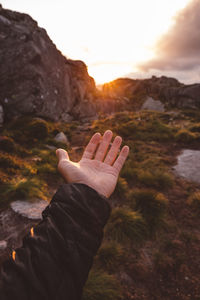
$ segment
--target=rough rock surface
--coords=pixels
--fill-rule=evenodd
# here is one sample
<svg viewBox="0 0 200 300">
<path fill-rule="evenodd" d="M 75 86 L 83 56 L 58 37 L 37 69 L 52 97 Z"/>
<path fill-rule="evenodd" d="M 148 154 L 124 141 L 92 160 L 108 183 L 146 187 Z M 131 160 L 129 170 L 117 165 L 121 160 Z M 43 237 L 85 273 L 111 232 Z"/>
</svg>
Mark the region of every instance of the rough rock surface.
<svg viewBox="0 0 200 300">
<path fill-rule="evenodd" d="M 182 84 L 177 80 L 173 78 L 170 78 L 163 76 L 159 78 L 154 76 L 149 79 L 132 79 L 124 78 L 118 79 L 103 86 L 103 92 L 105 97 L 113 98 L 126 97 L 133 102 L 143 98 L 144 100 L 147 96 L 153 98 L 157 100 L 158 99 L 162 101 L 166 107 L 185 108 L 200 108 L 200 84 L 186 85 Z"/>
<path fill-rule="evenodd" d="M 23 201 L 19 200 L 11 203 L 11 207 L 15 213 L 17 213 L 24 217 L 28 218 L 29 219 L 38 220 L 42 219 L 42 212 L 46 207 L 48 204 L 48 202 L 43 200 L 31 201 L 33 202 L 27 201 Z"/>
<path fill-rule="evenodd" d="M 57 134 L 54 139 L 56 142 L 60 142 L 64 144 L 68 144 L 69 142 L 66 135 L 62 132 L 61 132 Z"/>
<path fill-rule="evenodd" d="M 184 178 L 197 183 L 200 183 L 200 151 L 198 150 L 193 150 L 185 149 L 178 157 L 178 163 L 174 168 L 175 171 L 179 176 L 184 177 Z"/>
<path fill-rule="evenodd" d="M 90 117 L 96 115 L 96 111 L 95 107 L 92 103 L 94 99 L 96 91 L 95 82 L 88 74 L 86 65 L 81 61 L 73 61 L 63 56 L 50 39 L 44 29 L 38 27 L 36 22 L 28 15 L 4 9 L 0 6 L 0 100 L 0 105 L 4 108 L 5 119 L 7 119 L 26 114 L 51 118 L 49 119 L 67 121 L 71 120 L 71 116 L 78 118 L 83 116 Z M 84 102 L 84 114 L 81 110 Z"/>
</svg>

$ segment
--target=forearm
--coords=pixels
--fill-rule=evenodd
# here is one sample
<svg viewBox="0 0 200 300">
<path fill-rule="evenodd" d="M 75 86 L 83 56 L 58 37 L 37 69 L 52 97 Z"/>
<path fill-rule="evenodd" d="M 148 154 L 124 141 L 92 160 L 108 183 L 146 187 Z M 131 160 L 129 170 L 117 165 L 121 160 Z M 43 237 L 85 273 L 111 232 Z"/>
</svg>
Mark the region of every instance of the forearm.
<svg viewBox="0 0 200 300">
<path fill-rule="evenodd" d="M 25 237 L 22 247 L 16 251 L 16 257 L 15 261 L 11 260 L 4 265 L 2 272 L 2 286 L 0 295 L 2 300 L 15 299 L 25 300 L 26 299 L 42 299 L 77 300 L 81 298 L 82 290 L 92 264 L 93 258 L 99 248 L 103 234 L 103 228 L 109 216 L 110 208 L 105 198 L 92 189 L 85 185 L 81 184 L 64 184 L 57 192 L 54 196 L 50 204 L 43 213 L 43 220 L 34 230 L 34 235 Z"/>
</svg>

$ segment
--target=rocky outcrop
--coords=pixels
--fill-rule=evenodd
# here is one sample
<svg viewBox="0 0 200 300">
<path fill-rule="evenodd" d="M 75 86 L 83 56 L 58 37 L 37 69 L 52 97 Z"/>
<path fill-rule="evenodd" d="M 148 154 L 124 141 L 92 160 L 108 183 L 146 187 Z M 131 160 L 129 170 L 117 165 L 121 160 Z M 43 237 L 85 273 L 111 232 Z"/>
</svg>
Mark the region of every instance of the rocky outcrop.
<svg viewBox="0 0 200 300">
<path fill-rule="evenodd" d="M 154 76 L 150 79 L 138 80 L 130 79 L 126 78 L 118 79 L 114 81 L 103 86 L 103 91 L 104 97 L 115 98 L 126 97 L 134 103 L 134 101 L 139 101 L 140 106 L 142 105 L 141 100 L 142 98 L 145 102 L 146 97 L 152 97 L 153 99 L 162 101 L 166 107 L 185 108 L 200 108 L 200 84 L 186 85 L 182 84 L 177 80 L 173 78 L 168 78 L 164 76 L 159 78 Z"/>
<path fill-rule="evenodd" d="M 22 115 L 27 114 L 49 118 L 53 120 L 58 120 L 69 121 L 73 117 L 77 118 L 84 117 L 91 117 L 96 115 L 96 108 L 93 102 L 95 97 L 96 89 L 94 80 L 88 74 L 86 65 L 81 61 L 73 61 L 63 56 L 50 39 L 44 29 L 38 27 L 36 22 L 28 15 L 0 8 L 0 104 L 3 108 L 5 120 Z M 84 114 L 82 107 L 84 102 Z"/>
</svg>

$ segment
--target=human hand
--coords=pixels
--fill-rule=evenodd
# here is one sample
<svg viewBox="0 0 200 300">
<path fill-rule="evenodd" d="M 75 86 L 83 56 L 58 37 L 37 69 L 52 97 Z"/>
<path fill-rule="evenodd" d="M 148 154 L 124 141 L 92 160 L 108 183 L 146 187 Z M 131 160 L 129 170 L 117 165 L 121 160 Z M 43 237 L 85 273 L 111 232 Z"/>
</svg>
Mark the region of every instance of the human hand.
<svg viewBox="0 0 200 300">
<path fill-rule="evenodd" d="M 124 145 L 117 158 L 118 152 L 122 142 L 122 138 L 120 136 L 116 136 L 109 151 L 108 150 L 113 134 L 111 130 L 107 130 L 101 140 L 101 134 L 99 133 L 94 134 L 86 147 L 81 160 L 77 163 L 70 161 L 68 154 L 64 149 L 57 149 L 56 154 L 58 158 L 58 169 L 61 174 L 66 182 L 71 183 L 82 183 L 87 185 L 106 197 L 109 197 L 113 192 L 116 186 L 117 181 L 119 173 L 127 157 L 129 152 L 129 147 Z"/>
</svg>

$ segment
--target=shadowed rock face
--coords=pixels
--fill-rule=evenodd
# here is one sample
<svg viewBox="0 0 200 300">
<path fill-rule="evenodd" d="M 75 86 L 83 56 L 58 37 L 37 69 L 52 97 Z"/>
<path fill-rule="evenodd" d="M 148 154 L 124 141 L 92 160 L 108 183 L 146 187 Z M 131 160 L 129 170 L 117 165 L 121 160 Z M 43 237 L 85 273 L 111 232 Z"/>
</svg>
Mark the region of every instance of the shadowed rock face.
<svg viewBox="0 0 200 300">
<path fill-rule="evenodd" d="M 52 42 L 44 29 L 38 27 L 36 22 L 30 16 L 4 9 L 0 6 L 0 104 L 3 107 L 5 119 L 10 119 L 17 116 L 28 114 L 45 117 L 55 120 L 62 120 L 64 121 L 71 120 L 71 116 L 78 118 L 80 117 L 85 118 L 96 115 L 96 110 L 95 106 L 92 102 L 95 97 L 96 89 L 94 81 L 88 74 L 86 65 L 81 61 L 74 61 L 65 58 Z M 84 113 L 79 107 L 84 101 Z"/>
</svg>

